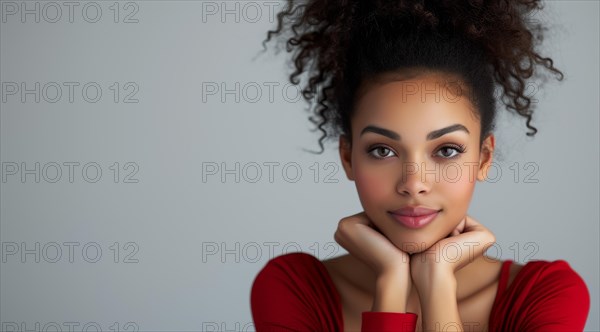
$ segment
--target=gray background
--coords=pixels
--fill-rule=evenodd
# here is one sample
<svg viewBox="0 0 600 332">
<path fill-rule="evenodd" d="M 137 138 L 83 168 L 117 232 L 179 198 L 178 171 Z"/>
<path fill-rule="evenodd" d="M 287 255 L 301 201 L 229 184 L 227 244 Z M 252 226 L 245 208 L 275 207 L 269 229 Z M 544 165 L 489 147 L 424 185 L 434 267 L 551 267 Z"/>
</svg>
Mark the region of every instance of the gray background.
<svg viewBox="0 0 600 332">
<path fill-rule="evenodd" d="M 67 3 L 26 1 L 33 13 L 21 18 L 22 1 L 2 1 L 0 76 L 2 85 L 0 158 L 2 163 L 0 239 L 2 243 L 0 320 L 5 329 L 83 329 L 159 331 L 164 330 L 253 330 L 248 297 L 254 276 L 271 256 L 302 249 L 322 259 L 345 253 L 334 243 L 333 233 L 340 218 L 362 211 L 353 183 L 344 178 L 335 144 L 328 144 L 326 154 L 315 156 L 301 149 L 317 150 L 319 133 L 313 132 L 297 87 L 288 85 L 286 55 L 272 51 L 253 60 L 268 29 L 275 27 L 274 13 L 283 8 L 283 2 L 223 2 L 195 1 L 75 2 L 71 18 Z M 504 159 L 497 160 L 501 173 L 494 182 L 478 183 L 469 213 L 495 232 L 500 250 L 489 255 L 519 261 L 565 259 L 585 279 L 593 299 L 586 330 L 599 331 L 599 100 L 599 3 L 595 1 L 550 1 L 547 10 L 531 18 L 552 22 L 543 50 L 567 76 L 561 84 L 552 78 L 543 87 L 532 86 L 531 94 L 538 100 L 535 125 L 540 131 L 533 140 L 525 136 L 524 121 L 501 110 L 497 145 Z M 31 91 L 39 81 L 39 104 L 34 93 L 22 95 L 21 82 Z M 69 82 L 73 82 L 73 100 L 69 100 Z M 233 90 L 239 82 L 239 92 L 225 93 L 223 88 Z M 73 179 L 69 179 L 69 163 L 73 163 Z M 62 173 L 55 183 L 57 164 Z M 98 85 L 103 93 L 95 101 Z M 269 164 L 274 171 L 270 182 Z"/>
</svg>

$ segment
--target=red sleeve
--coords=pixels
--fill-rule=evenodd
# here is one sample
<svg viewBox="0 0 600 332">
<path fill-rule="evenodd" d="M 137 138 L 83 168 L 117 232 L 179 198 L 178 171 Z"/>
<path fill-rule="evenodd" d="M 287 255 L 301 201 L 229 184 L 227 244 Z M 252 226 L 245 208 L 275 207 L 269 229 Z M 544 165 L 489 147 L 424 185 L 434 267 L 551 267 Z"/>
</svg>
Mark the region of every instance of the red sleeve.
<svg viewBox="0 0 600 332">
<path fill-rule="evenodd" d="M 364 332 L 412 332 L 416 331 L 417 314 L 411 313 L 381 312 L 362 312 L 362 322 L 361 331 Z"/>
<path fill-rule="evenodd" d="M 343 331 L 343 324 L 339 296 L 325 266 L 315 257 L 306 253 L 299 252 L 282 255 L 270 260 L 258 274 L 253 282 L 250 299 L 251 309 L 256 332 L 271 331 Z"/>
<path fill-rule="evenodd" d="M 583 331 L 590 308 L 590 298 L 588 289 L 582 278 L 563 259 L 551 262 L 545 261 L 531 261 L 524 266 L 508 289 L 500 300 L 490 319 L 491 331 L 517 330 L 522 331 Z"/>
<path fill-rule="evenodd" d="M 250 302 L 254 325 L 256 332 L 271 331 L 344 331 L 340 298 L 334 284 L 325 267 L 317 258 L 309 254 L 300 252 L 286 254 L 273 258 L 263 267 L 254 280 L 251 291 Z M 362 331 L 415 331 L 417 315 L 412 313 L 366 312 L 362 312 Z"/>
</svg>

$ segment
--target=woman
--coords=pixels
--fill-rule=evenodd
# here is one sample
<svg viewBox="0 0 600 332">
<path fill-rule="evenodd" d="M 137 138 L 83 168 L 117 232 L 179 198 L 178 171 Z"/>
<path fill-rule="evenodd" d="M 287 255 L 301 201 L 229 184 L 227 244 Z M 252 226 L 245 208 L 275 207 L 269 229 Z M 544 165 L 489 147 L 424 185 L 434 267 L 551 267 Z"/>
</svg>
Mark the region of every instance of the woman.
<svg viewBox="0 0 600 332">
<path fill-rule="evenodd" d="M 506 107 L 525 118 L 532 137 L 538 130 L 531 125 L 533 107 L 524 91 L 538 64 L 563 77 L 550 58 L 542 58 L 535 49 L 536 41 L 541 40 L 543 27 L 527 17 L 542 6 L 536 1 L 315 1 L 298 5 L 291 1 L 285 11 L 279 14 L 277 31 L 269 31 L 266 42 L 282 31 L 286 17 L 293 34 L 287 42 L 287 50 L 296 52 L 294 57 L 295 71 L 290 77 L 291 83 L 298 84 L 296 77 L 307 71 L 309 81 L 303 92 L 305 99 L 318 98 L 317 115 L 310 118 L 322 133 L 319 144 L 327 137 L 339 137 L 339 153 L 347 178 L 354 181 L 364 212 L 341 219 L 334 237 L 350 254 L 322 261 L 306 253 L 293 253 L 274 258 L 262 269 L 254 281 L 251 297 L 252 314 L 257 331 L 463 331 L 580 331 L 584 328 L 590 305 L 589 291 L 581 278 L 564 260 L 528 262 L 524 265 L 489 258 L 483 254 L 497 239 L 488 229 L 466 213 L 477 181 L 486 180 L 495 148 L 494 127 L 496 112 L 495 88 L 500 86 Z"/>
</svg>

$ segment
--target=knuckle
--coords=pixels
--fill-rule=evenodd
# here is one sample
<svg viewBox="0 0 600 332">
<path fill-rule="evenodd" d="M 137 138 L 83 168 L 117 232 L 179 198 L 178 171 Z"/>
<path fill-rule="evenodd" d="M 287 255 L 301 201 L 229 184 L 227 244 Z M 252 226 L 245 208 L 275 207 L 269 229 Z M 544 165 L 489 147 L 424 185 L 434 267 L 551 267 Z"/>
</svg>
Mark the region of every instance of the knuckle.
<svg viewBox="0 0 600 332">
<path fill-rule="evenodd" d="M 339 237 L 340 236 L 348 233 L 351 226 L 351 222 L 349 219 L 345 218 L 338 222 L 336 233 L 338 236 Z"/>
<path fill-rule="evenodd" d="M 342 240 L 338 230 L 334 234 L 334 239 L 337 243 L 341 245 L 342 244 Z"/>
</svg>

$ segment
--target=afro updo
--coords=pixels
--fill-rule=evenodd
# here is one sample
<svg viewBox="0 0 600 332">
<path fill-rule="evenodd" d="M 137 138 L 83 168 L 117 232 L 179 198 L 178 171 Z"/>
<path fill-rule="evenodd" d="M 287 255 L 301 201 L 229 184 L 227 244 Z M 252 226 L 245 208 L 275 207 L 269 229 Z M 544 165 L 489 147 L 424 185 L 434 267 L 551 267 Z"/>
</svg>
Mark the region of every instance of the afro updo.
<svg viewBox="0 0 600 332">
<path fill-rule="evenodd" d="M 308 118 L 322 134 L 318 142 L 323 153 L 323 140 L 342 134 L 352 139 L 350 122 L 359 90 L 366 81 L 373 80 L 380 74 L 399 72 L 419 68 L 458 75 L 470 91 L 469 97 L 477 111 L 481 126 L 480 144 L 495 127 L 496 109 L 495 87 L 502 87 L 501 98 L 509 110 L 525 118 L 529 136 L 534 136 L 537 130 L 531 123 L 534 105 L 525 93 L 527 82 L 533 75 L 536 65 L 542 65 L 563 79 L 563 73 L 554 67 L 552 59 L 540 56 L 535 48 L 543 39 L 543 32 L 547 29 L 531 18 L 534 13 L 543 8 L 539 0 L 424 0 L 418 1 L 310 0 L 299 3 L 288 0 L 287 7 L 277 15 L 277 29 L 268 31 L 263 44 L 265 50 L 273 35 L 286 37 L 286 52 L 292 52 L 295 71 L 288 77 L 292 84 L 299 85 L 298 75 L 307 74 L 308 82 L 302 88 L 302 96 L 309 104 L 316 99 L 314 114 Z"/>
</svg>

